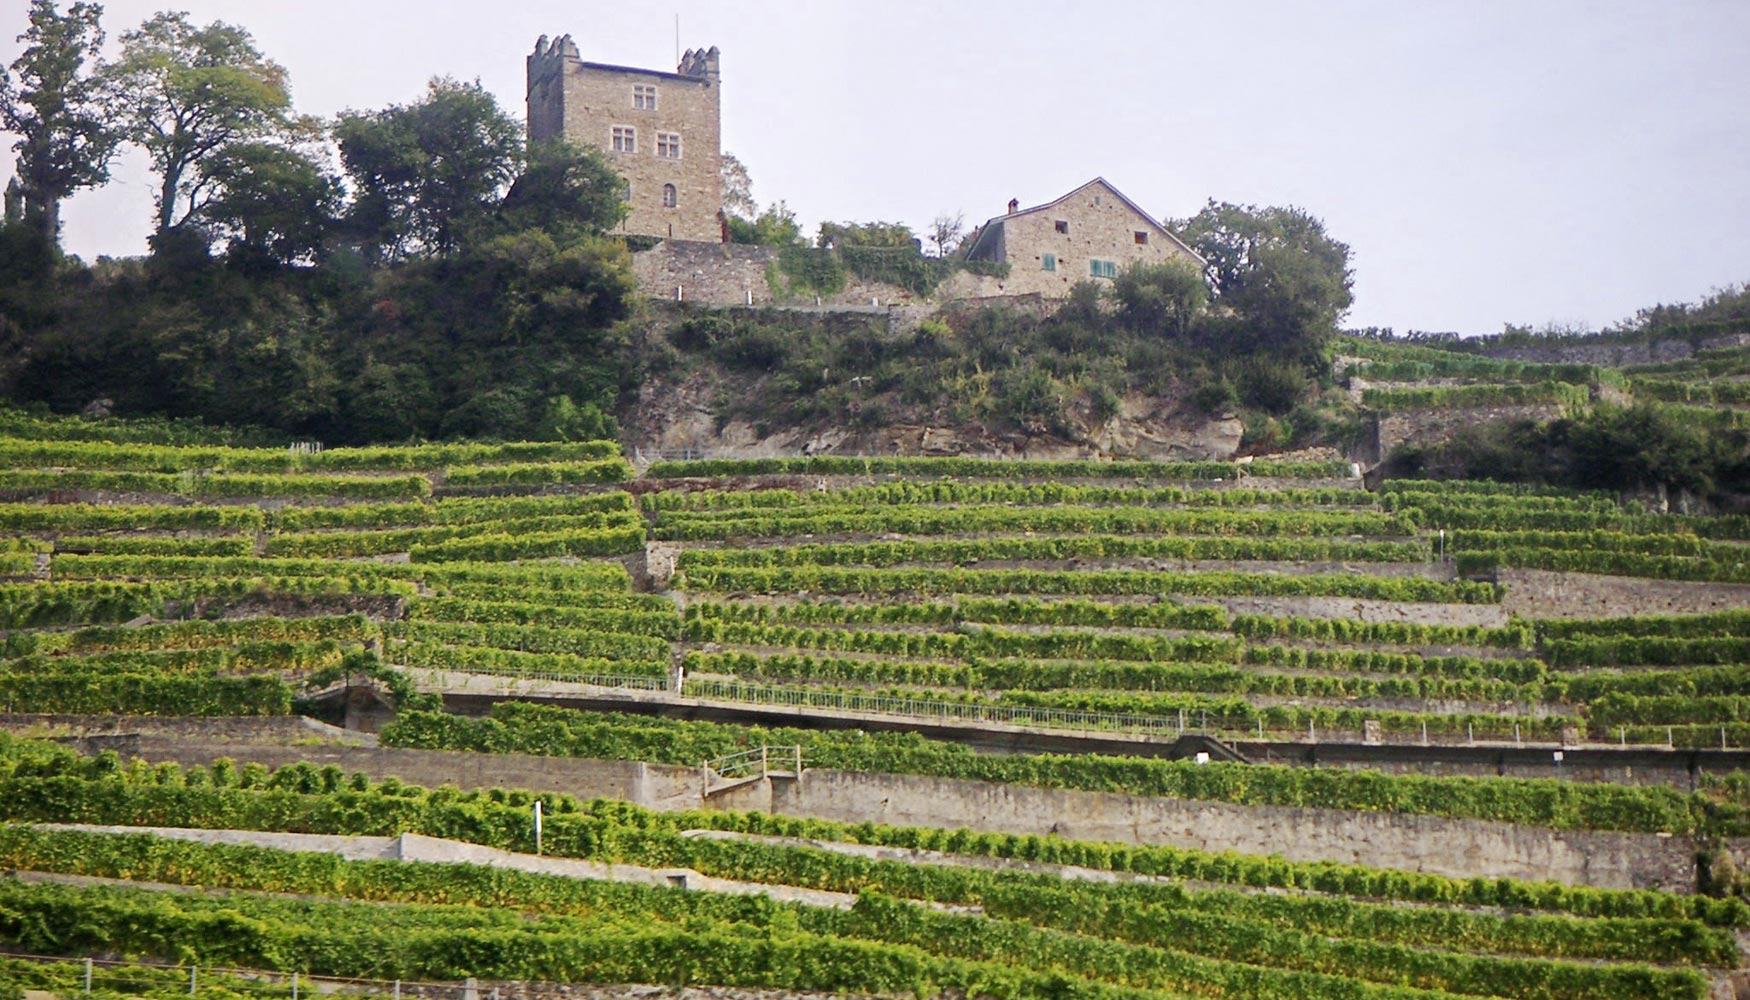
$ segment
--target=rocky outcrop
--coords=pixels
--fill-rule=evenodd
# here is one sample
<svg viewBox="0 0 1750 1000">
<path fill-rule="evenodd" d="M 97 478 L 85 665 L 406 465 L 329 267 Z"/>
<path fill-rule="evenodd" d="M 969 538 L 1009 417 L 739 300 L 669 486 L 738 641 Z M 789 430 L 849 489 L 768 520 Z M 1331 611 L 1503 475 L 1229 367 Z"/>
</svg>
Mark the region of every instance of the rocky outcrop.
<svg viewBox="0 0 1750 1000">
<path fill-rule="evenodd" d="M 1001 430 L 982 425 L 950 425 L 908 417 L 902 411 L 880 426 L 843 426 L 771 427 L 746 419 L 723 419 L 723 402 L 753 390 L 753 384 L 716 371 L 701 369 L 679 381 L 655 380 L 645 383 L 635 404 L 621 415 L 622 442 L 629 457 L 650 461 L 660 457 L 749 458 L 819 454 L 996 456 L 1045 460 L 1107 458 L 1177 461 L 1226 460 L 1236 455 L 1244 429 L 1240 419 L 1230 414 L 1211 417 L 1183 412 L 1176 400 L 1138 395 L 1124 397 L 1116 414 L 1101 422 L 1083 415 L 1071 428 Z"/>
</svg>

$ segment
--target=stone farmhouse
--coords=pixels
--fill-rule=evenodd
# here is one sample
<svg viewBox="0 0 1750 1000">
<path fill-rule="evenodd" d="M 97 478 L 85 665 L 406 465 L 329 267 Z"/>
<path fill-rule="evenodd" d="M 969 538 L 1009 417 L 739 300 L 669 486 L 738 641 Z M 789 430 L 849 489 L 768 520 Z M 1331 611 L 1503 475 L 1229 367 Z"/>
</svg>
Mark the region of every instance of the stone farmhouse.
<svg viewBox="0 0 1750 1000">
<path fill-rule="evenodd" d="M 720 72 L 718 48 L 686 51 L 675 73 L 583 62 L 572 38 L 567 34 L 551 42 L 543 35 L 527 59 L 527 128 L 531 143 L 558 138 L 603 151 L 628 185 L 627 200 L 632 209 L 621 227 L 624 234 L 716 243 L 724 241 L 720 181 Z"/>
<path fill-rule="evenodd" d="M 720 54 L 718 48 L 687 50 L 675 72 L 584 62 L 570 34 L 551 40 L 542 35 L 527 59 L 527 127 L 530 142 L 561 139 L 602 151 L 626 182 L 630 212 L 619 230 L 624 234 L 658 239 L 657 246 L 634 254 L 634 273 L 646 296 L 718 304 L 763 305 L 785 300 L 787 293 L 773 282 L 779 254 L 775 248 L 729 244 L 721 203 Z M 1056 200 L 1023 211 L 1011 200 L 1008 213 L 989 220 L 969 237 L 962 252 L 971 260 L 1009 263 L 1007 277 L 960 272 L 935 291 L 934 300 L 1026 297 L 1061 300 L 1081 280 L 1110 281 L 1129 263 L 1184 260 L 1200 267 L 1203 262 L 1193 251 L 1103 178 L 1096 178 Z M 909 303 L 914 297 L 907 289 L 856 280 L 820 306 L 884 307 Z"/>
<path fill-rule="evenodd" d="M 985 294 L 1066 296 L 1071 286 L 1083 280 L 1109 281 L 1130 264 L 1182 261 L 1200 268 L 1205 264 L 1201 257 L 1106 180 L 1099 177 L 1050 202 L 1022 210 L 1011 200 L 1008 213 L 990 219 L 970 235 L 963 250 L 968 259 L 1006 263 L 1011 267 L 1005 279 L 985 279 Z"/>
</svg>

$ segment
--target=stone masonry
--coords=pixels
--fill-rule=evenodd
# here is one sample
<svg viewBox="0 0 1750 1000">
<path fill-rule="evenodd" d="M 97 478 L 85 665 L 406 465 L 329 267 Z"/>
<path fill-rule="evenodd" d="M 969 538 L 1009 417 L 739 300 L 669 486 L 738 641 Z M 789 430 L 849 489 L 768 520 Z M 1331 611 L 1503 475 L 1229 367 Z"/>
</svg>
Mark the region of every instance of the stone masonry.
<svg viewBox="0 0 1750 1000">
<path fill-rule="evenodd" d="M 1021 210 L 1011 201 L 1009 213 L 989 220 L 970 237 L 969 259 L 1009 263 L 1011 273 L 1003 279 L 988 277 L 964 282 L 953 291 L 960 297 L 1037 294 L 1063 298 L 1078 281 L 1108 282 L 1127 266 L 1137 263 L 1155 264 L 1179 261 L 1201 268 L 1203 263 L 1199 256 L 1103 178 L 1097 178 L 1061 197 L 1043 205 Z"/>
<path fill-rule="evenodd" d="M 675 73 L 585 62 L 568 34 L 551 42 L 543 35 L 527 60 L 528 135 L 531 142 L 559 139 L 599 150 L 627 183 L 630 212 L 620 231 L 626 234 L 716 243 L 722 240 L 720 169 L 720 118 L 721 88 L 718 49 L 688 50 Z"/>
</svg>

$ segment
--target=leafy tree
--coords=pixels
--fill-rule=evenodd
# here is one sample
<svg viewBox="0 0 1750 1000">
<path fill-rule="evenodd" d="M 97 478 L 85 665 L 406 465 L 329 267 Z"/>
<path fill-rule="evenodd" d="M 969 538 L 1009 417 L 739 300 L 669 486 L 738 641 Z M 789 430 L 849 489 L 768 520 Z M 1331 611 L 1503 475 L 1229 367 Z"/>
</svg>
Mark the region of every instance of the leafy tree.
<svg viewBox="0 0 1750 1000">
<path fill-rule="evenodd" d="M 1173 336 L 1183 335 L 1208 300 L 1208 288 L 1196 266 L 1183 262 L 1150 264 L 1138 262 L 1121 271 L 1111 287 L 1125 322 L 1138 332 L 1158 332 Z"/>
<path fill-rule="evenodd" d="M 800 227 L 794 214 L 782 200 L 773 204 L 751 221 L 732 215 L 728 219 L 732 242 L 746 244 L 781 247 L 797 246 L 803 242 Z"/>
<path fill-rule="evenodd" d="M 734 154 L 723 152 L 720 162 L 720 194 L 722 208 L 728 217 L 751 220 L 759 208 L 752 194 L 752 181 L 748 170 Z"/>
<path fill-rule="evenodd" d="M 99 83 L 86 64 L 96 60 L 104 40 L 100 4 L 77 2 L 62 14 L 53 0 L 32 0 L 28 30 L 17 39 L 27 45 L 9 72 L 0 68 L 0 130 L 17 134 L 16 190 L 22 219 L 52 244 L 59 239 L 59 204 L 78 189 L 102 185 L 108 178 L 108 165 L 120 138 L 107 124 Z"/>
<path fill-rule="evenodd" d="M 528 148 L 528 162 L 504 196 L 501 213 L 503 226 L 509 232 L 536 228 L 552 233 L 576 232 L 587 235 L 599 235 L 614 227 L 625 217 L 628 207 L 620 197 L 624 184 L 599 152 L 562 142 L 541 142 Z"/>
<path fill-rule="evenodd" d="M 910 228 L 904 224 L 879 222 L 859 223 L 840 223 L 822 222 L 819 227 L 817 245 L 822 248 L 834 248 L 838 249 L 870 247 L 909 250 L 914 253 L 921 252 L 921 244 Z"/>
<path fill-rule="evenodd" d="M 228 241 L 230 254 L 238 260 L 287 264 L 314 256 L 328 233 L 339 210 L 341 191 L 338 179 L 328 174 L 317 161 L 292 149 L 266 143 L 238 143 L 218 151 L 204 169 L 213 193 L 198 215 Z"/>
<path fill-rule="evenodd" d="M 333 130 L 356 197 L 350 218 L 355 234 L 372 257 L 389 260 L 449 253 L 487 226 L 522 163 L 522 128 L 478 82 L 464 84 L 450 78 L 433 78 L 422 100 L 373 112 L 343 113 Z"/>
<path fill-rule="evenodd" d="M 1238 339 L 1237 347 L 1278 351 L 1304 357 L 1315 355 L 1336 329 L 1337 322 L 1352 303 L 1352 272 L 1348 266 L 1349 247 L 1327 235 L 1321 221 L 1300 208 L 1242 206 L 1212 201 L 1197 215 L 1179 226 L 1180 234 L 1207 262 L 1206 275 L 1220 305 L 1232 311 L 1237 320 L 1235 329 L 1223 332 Z"/>
<path fill-rule="evenodd" d="M 1649 403 L 1627 408 L 1600 406 L 1590 416 L 1560 423 L 1551 429 L 1559 445 L 1564 440 L 1572 455 L 1572 474 L 1577 485 L 1617 489 L 1640 488 L 1667 488 L 1705 495 L 1714 491 L 1716 471 L 1727 463 L 1723 439 L 1712 439 L 1706 430 L 1684 421 L 1667 408 Z"/>
<path fill-rule="evenodd" d="M 146 150 L 161 181 L 157 199 L 157 232 L 162 233 L 201 209 L 213 181 L 205 169 L 213 156 L 234 143 L 257 141 L 287 133 L 294 128 L 285 70 L 261 54 L 246 29 L 216 21 L 198 29 L 181 13 L 158 13 L 136 30 L 123 34 L 121 59 L 104 69 L 103 77 L 115 117 L 128 139 Z"/>
</svg>

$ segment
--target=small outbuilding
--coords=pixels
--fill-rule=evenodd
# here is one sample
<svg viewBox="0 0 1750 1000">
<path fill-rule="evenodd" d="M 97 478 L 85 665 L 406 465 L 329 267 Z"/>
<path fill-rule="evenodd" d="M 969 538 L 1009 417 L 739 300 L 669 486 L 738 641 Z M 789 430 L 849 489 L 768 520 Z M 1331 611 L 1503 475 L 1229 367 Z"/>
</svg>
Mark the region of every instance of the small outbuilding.
<svg viewBox="0 0 1750 1000">
<path fill-rule="evenodd" d="M 1086 280 L 1109 281 L 1130 264 L 1183 261 L 1201 269 L 1205 263 L 1198 254 L 1106 180 L 1099 177 L 1052 201 L 1023 210 L 1011 200 L 1008 213 L 990 219 L 967 238 L 966 259 L 1009 263 L 1009 275 L 995 282 L 998 294 L 1064 297 L 1075 283 Z"/>
</svg>

